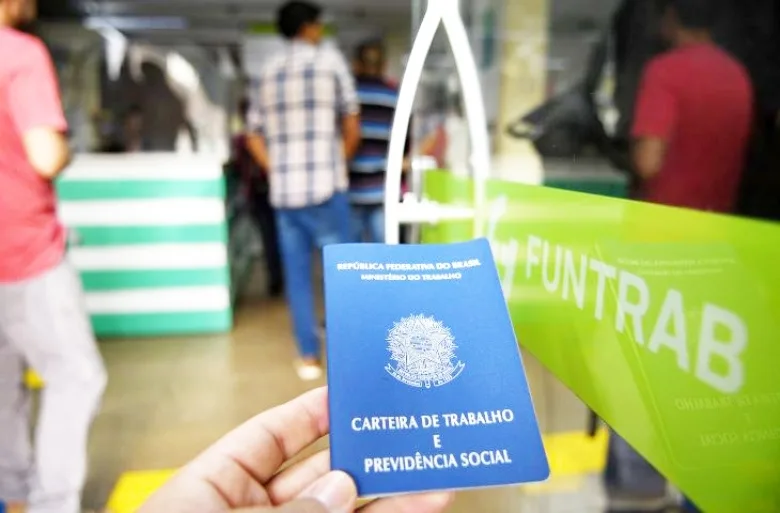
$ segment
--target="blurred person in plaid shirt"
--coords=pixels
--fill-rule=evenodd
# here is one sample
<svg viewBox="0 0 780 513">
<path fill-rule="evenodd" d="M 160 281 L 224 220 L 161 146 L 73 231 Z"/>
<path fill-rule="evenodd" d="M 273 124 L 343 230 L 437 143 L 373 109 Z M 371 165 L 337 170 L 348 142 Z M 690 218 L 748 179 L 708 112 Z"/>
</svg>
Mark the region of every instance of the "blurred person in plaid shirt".
<svg viewBox="0 0 780 513">
<path fill-rule="evenodd" d="M 328 244 L 351 242 L 350 205 L 347 197 L 348 179 L 347 162 L 353 158 L 360 142 L 360 108 L 353 76 L 344 56 L 334 47 L 322 43 L 324 32 L 321 7 L 305 1 L 290 1 L 278 11 L 278 30 L 286 41 L 285 48 L 271 58 L 261 73 L 250 97 L 252 105 L 249 117 L 251 132 L 247 140 L 248 148 L 261 168 L 269 170 L 270 200 L 276 212 L 285 282 L 300 358 L 296 365 L 299 377 L 306 381 L 319 379 L 322 375 L 321 354 L 314 300 L 311 259 L 314 252 Z"/>
</svg>

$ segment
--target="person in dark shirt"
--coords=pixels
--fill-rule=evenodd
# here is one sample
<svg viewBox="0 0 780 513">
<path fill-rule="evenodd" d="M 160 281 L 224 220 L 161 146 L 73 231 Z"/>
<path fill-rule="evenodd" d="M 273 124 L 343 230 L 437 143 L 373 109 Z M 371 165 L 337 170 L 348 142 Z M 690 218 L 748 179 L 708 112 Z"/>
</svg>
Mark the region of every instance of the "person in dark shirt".
<svg viewBox="0 0 780 513">
<path fill-rule="evenodd" d="M 122 138 L 124 142 L 124 152 L 141 152 L 145 150 L 148 145 L 144 137 L 144 114 L 142 108 L 138 105 L 132 105 L 124 117 L 122 128 Z"/>
<path fill-rule="evenodd" d="M 385 78 L 385 69 L 386 61 L 384 48 L 380 42 L 371 41 L 361 45 L 357 50 L 355 64 L 357 89 L 361 108 L 361 129 L 362 139 L 357 153 L 350 165 L 350 184 L 349 193 L 352 209 L 354 236 L 358 241 L 375 242 L 385 242 L 384 214 L 385 178 L 390 137 L 398 95 L 398 88 Z"/>
<path fill-rule="evenodd" d="M 645 69 L 640 88 L 632 132 L 634 142 L 632 152 L 633 165 L 641 180 L 639 199 L 672 206 L 726 213 L 734 210 L 750 138 L 753 115 L 753 90 L 748 73 L 736 59 L 715 45 L 710 32 L 716 18 L 715 3 L 710 0 L 665 0 L 663 36 L 672 46 L 671 50 L 652 60 Z"/>
<path fill-rule="evenodd" d="M 140 105 L 133 104 L 122 117 L 120 125 L 112 129 L 112 133 L 109 134 L 107 142 L 102 146 L 102 151 L 106 153 L 134 153 L 146 151 L 148 144 L 144 136 L 144 118 L 143 111 Z"/>
<path fill-rule="evenodd" d="M 280 297 L 284 291 L 283 269 L 278 239 L 278 231 L 274 209 L 270 202 L 269 195 L 269 182 L 267 170 L 261 168 L 248 150 L 246 126 L 250 103 L 248 99 L 243 99 L 238 106 L 245 130 L 233 139 L 231 162 L 243 183 L 251 216 L 261 236 L 269 282 L 269 294 L 273 297 Z"/>
</svg>

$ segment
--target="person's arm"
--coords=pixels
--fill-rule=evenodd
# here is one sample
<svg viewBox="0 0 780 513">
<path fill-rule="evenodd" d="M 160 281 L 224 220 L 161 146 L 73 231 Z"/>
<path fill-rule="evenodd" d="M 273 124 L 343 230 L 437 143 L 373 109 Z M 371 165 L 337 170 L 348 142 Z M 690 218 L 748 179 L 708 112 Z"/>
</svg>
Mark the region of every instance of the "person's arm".
<svg viewBox="0 0 780 513">
<path fill-rule="evenodd" d="M 631 152 L 631 157 L 634 169 L 639 176 L 644 179 L 649 179 L 657 175 L 660 171 L 663 165 L 667 148 L 667 144 L 664 139 L 653 137 L 645 137 L 636 140 L 633 144 Z"/>
<path fill-rule="evenodd" d="M 656 61 L 648 66 L 644 74 L 640 88 L 636 107 L 632 132 L 632 138 L 631 159 L 634 170 L 643 179 L 649 179 L 657 175 L 663 167 L 669 141 L 675 129 L 678 113 L 677 102 L 675 96 L 663 74 L 663 70 Z"/>
<path fill-rule="evenodd" d="M 421 155 L 428 156 L 434 156 L 439 141 L 439 137 L 438 128 L 424 137 L 420 145 L 419 152 Z"/>
<path fill-rule="evenodd" d="M 246 147 L 252 157 L 261 169 L 267 172 L 270 168 L 270 160 L 264 136 L 260 133 L 251 132 L 246 135 Z"/>
<path fill-rule="evenodd" d="M 38 127 L 24 131 L 22 139 L 26 154 L 29 162 L 39 175 L 48 180 L 53 180 L 67 167 L 71 158 L 70 149 L 64 134 L 50 128 Z"/>
<path fill-rule="evenodd" d="M 22 142 L 29 162 L 39 175 L 50 180 L 55 178 L 70 162 L 70 151 L 66 137 L 67 125 L 63 112 L 55 69 L 47 50 L 43 44 L 37 41 L 25 58 L 23 65 L 11 80 L 8 87 L 8 94 L 10 114 L 16 129 L 21 135 Z"/>
<path fill-rule="evenodd" d="M 336 53 L 334 57 L 335 74 L 337 85 L 338 102 L 340 113 L 342 117 L 342 132 L 344 152 L 346 158 L 350 160 L 354 157 L 360 146 L 361 140 L 360 111 L 360 106 L 355 81 L 346 62 L 341 55 Z"/>
<path fill-rule="evenodd" d="M 360 117 L 357 113 L 352 115 L 346 115 L 342 122 L 342 128 L 344 153 L 347 160 L 350 160 L 354 158 L 360 146 L 361 140 L 361 134 Z"/>
<path fill-rule="evenodd" d="M 254 93 L 254 101 L 250 101 L 250 106 L 247 115 L 247 131 L 245 135 L 245 142 L 247 150 L 257 164 L 266 174 L 270 172 L 271 168 L 270 158 L 265 138 L 263 134 L 264 124 L 266 117 L 262 106 L 263 88 L 264 81 L 260 80 Z"/>
</svg>

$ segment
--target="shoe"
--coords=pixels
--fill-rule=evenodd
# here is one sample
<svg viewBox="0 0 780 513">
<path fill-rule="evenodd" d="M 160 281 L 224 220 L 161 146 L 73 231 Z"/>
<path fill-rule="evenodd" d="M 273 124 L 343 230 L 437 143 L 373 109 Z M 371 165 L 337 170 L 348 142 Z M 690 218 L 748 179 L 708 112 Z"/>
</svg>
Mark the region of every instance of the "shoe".
<svg viewBox="0 0 780 513">
<path fill-rule="evenodd" d="M 315 381 L 321 379 L 323 375 L 323 369 L 320 363 L 301 361 L 296 364 L 296 370 L 299 378 L 303 381 Z"/>
</svg>

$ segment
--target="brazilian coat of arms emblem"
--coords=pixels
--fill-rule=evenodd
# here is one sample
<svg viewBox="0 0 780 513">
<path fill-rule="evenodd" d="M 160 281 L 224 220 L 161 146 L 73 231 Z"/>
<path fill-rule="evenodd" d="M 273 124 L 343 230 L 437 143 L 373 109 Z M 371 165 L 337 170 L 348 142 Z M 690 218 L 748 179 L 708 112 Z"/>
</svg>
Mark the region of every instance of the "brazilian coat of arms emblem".
<svg viewBox="0 0 780 513">
<path fill-rule="evenodd" d="M 465 364 L 457 360 L 455 339 L 449 328 L 435 318 L 422 315 L 412 315 L 394 323 L 388 334 L 387 340 L 391 361 L 385 368 L 388 373 L 400 382 L 412 387 L 429 389 L 446 385 L 458 377 L 464 370 Z"/>
</svg>

